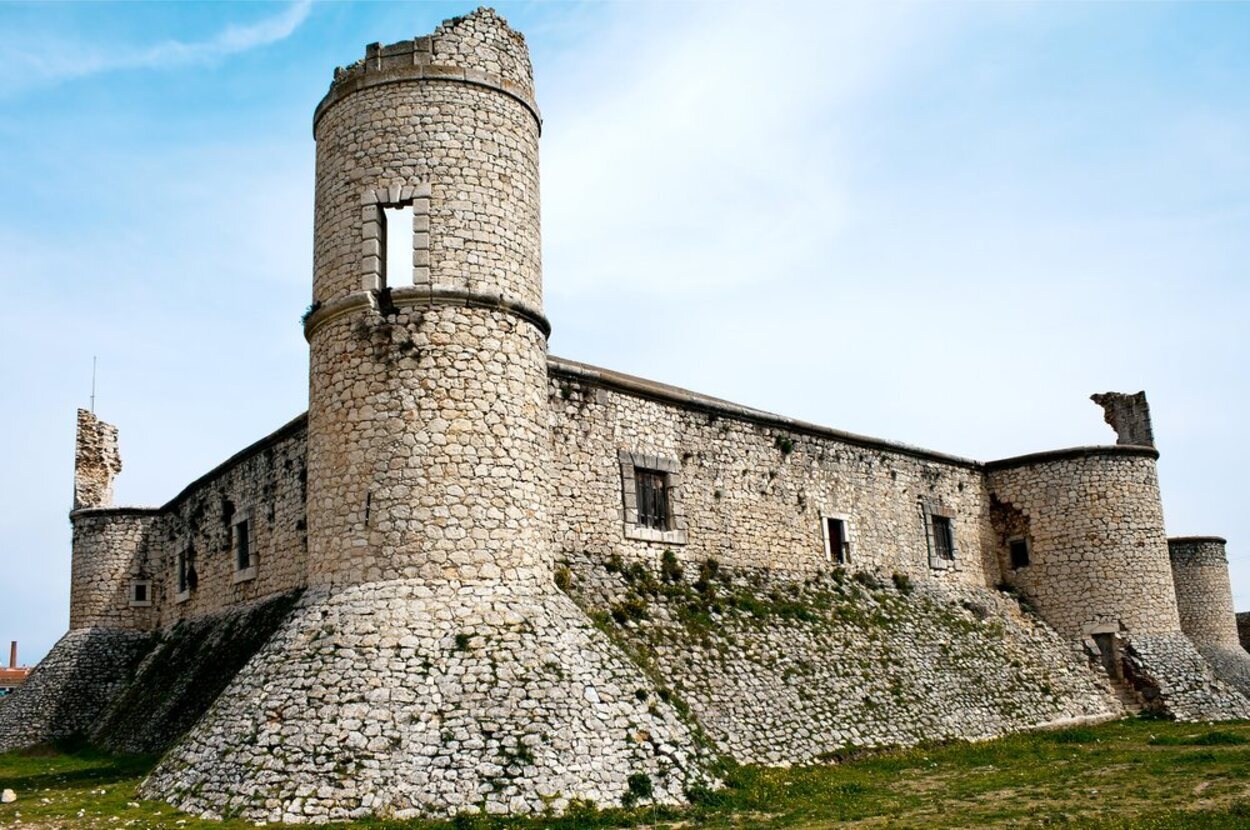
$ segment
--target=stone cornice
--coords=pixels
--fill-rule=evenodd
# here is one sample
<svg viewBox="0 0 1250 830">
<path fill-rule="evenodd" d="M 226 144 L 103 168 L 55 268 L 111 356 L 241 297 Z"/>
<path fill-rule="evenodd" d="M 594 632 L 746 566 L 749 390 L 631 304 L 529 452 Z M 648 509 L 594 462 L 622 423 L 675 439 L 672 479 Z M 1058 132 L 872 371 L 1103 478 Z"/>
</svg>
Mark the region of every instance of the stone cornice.
<svg viewBox="0 0 1250 830">
<path fill-rule="evenodd" d="M 374 87 L 411 81 L 428 80 L 468 84 L 496 91 L 516 101 L 526 108 L 534 119 L 541 136 L 542 118 L 537 105 L 531 94 L 521 85 L 491 73 L 456 66 L 433 64 L 415 64 L 382 70 L 348 74 L 335 82 L 316 108 L 313 120 L 314 139 L 321 118 L 336 104 L 356 92 Z"/>
<path fill-rule="evenodd" d="M 1159 452 L 1153 447 L 1130 445 L 1108 445 L 1106 446 L 1084 446 L 1034 453 L 984 463 L 986 471 L 991 472 L 1069 460 L 1093 457 L 1142 457 L 1158 460 Z"/>
<path fill-rule="evenodd" d="M 550 323 L 541 311 L 521 301 L 499 294 L 473 291 L 446 286 L 413 286 L 391 289 L 387 292 L 357 292 L 317 308 L 305 321 L 304 334 L 309 342 L 317 330 L 332 320 L 361 309 L 371 309 L 380 313 L 384 304 L 397 308 L 447 305 L 500 310 L 519 317 L 535 326 L 546 339 L 551 333 Z"/>
</svg>

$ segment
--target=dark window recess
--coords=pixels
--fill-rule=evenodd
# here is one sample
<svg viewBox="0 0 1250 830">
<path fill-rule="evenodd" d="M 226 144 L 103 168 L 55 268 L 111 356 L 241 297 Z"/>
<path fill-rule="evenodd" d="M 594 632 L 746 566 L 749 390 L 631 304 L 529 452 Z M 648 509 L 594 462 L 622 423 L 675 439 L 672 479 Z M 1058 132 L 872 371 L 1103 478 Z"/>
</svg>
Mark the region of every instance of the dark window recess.
<svg viewBox="0 0 1250 830">
<path fill-rule="evenodd" d="M 846 540 L 845 525 L 842 520 L 833 518 L 826 518 L 829 547 L 830 553 L 833 561 L 838 564 L 846 564 Z"/>
<path fill-rule="evenodd" d="M 954 542 L 951 518 L 934 515 L 932 519 L 934 550 L 937 557 L 941 559 L 954 560 Z"/>
<path fill-rule="evenodd" d="M 198 581 L 194 561 L 194 550 L 189 548 L 178 555 L 178 587 L 179 593 L 184 593 L 195 589 Z"/>
<path fill-rule="evenodd" d="M 1010 564 L 1013 569 L 1017 569 L 1028 566 L 1030 563 L 1029 548 L 1026 540 L 1020 539 L 1009 542 Z"/>
<path fill-rule="evenodd" d="M 249 522 L 243 521 L 234 526 L 235 531 L 236 551 L 236 570 L 241 571 L 247 569 L 251 565 L 249 527 Z"/>
<path fill-rule="evenodd" d="M 665 473 L 651 470 L 636 469 L 635 474 L 638 520 L 638 525 L 661 530 L 667 530 L 669 522 L 667 477 Z"/>
<path fill-rule="evenodd" d="M 136 583 L 133 587 L 133 600 L 136 602 L 146 602 L 148 598 L 147 593 L 148 586 L 144 583 Z"/>
</svg>

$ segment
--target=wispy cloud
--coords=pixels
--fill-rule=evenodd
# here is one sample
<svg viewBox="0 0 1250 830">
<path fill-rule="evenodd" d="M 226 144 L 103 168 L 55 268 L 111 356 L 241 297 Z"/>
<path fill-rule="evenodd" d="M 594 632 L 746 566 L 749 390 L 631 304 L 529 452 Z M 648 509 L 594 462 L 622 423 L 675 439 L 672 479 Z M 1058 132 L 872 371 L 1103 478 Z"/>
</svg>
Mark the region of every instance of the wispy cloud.
<svg viewBox="0 0 1250 830">
<path fill-rule="evenodd" d="M 248 24 L 230 24 L 209 38 L 196 41 L 168 39 L 145 45 L 118 44 L 105 46 L 92 42 L 73 42 L 34 35 L 28 32 L 13 31 L 0 42 L 0 56 L 11 69 L 0 81 L 0 93 L 9 94 L 31 88 L 118 70 L 167 68 L 206 64 L 222 58 L 281 41 L 291 35 L 309 15 L 312 0 L 294 0 L 278 13 Z"/>
</svg>

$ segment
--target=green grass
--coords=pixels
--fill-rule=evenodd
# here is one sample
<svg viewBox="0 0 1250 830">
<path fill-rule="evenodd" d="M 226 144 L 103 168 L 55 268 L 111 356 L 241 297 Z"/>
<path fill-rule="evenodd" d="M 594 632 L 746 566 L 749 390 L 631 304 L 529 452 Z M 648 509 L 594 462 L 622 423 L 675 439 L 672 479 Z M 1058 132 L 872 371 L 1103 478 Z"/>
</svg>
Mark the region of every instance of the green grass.
<svg viewBox="0 0 1250 830">
<path fill-rule="evenodd" d="M 1216 830 L 1250 827 L 1250 723 L 1203 725 L 1138 720 L 1015 736 L 976 744 L 950 744 L 866 755 L 841 764 L 776 769 L 728 766 L 724 790 L 694 793 L 696 804 L 682 810 L 642 805 L 626 812 L 579 808 L 560 818 L 499 820 L 467 815 L 454 822 L 359 822 L 357 828 L 427 828 L 431 830 L 588 830 L 635 826 L 737 830 L 806 830 L 827 827 L 898 828 L 1079 828 L 1083 830 Z M 0 788 L 14 788 L 20 800 L 0 807 L 0 826 L 43 828 L 245 828 L 245 822 L 218 823 L 192 819 L 160 803 L 135 801 L 134 790 L 155 759 L 143 756 L 108 756 L 91 750 L 62 748 L 0 755 Z"/>
</svg>

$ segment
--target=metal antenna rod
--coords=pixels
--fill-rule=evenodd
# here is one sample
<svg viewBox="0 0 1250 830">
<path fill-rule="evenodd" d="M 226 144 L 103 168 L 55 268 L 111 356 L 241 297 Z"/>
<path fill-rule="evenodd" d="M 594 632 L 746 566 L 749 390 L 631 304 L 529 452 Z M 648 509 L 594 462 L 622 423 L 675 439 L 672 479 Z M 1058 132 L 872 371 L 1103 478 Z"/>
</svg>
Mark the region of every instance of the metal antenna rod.
<svg viewBox="0 0 1250 830">
<path fill-rule="evenodd" d="M 92 380 L 90 402 L 90 408 L 93 415 L 94 413 L 94 408 L 96 393 L 96 378 L 97 356 L 93 356 L 93 361 Z"/>
</svg>

